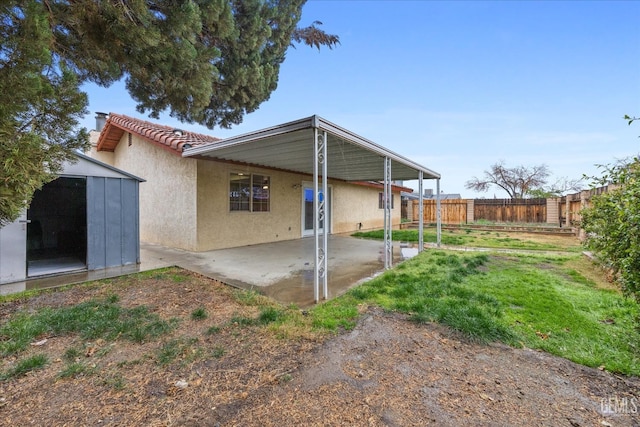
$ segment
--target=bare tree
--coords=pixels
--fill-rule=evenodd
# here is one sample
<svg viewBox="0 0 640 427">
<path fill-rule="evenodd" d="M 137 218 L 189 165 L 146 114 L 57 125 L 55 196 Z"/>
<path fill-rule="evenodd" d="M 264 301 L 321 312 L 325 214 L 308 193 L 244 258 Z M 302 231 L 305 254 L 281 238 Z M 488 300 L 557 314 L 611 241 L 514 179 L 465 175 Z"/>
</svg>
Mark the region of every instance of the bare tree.
<svg viewBox="0 0 640 427">
<path fill-rule="evenodd" d="M 564 177 L 557 179 L 555 183 L 546 188 L 546 192 L 550 194 L 548 197 L 559 197 L 565 194 L 570 193 L 577 193 L 583 189 L 583 183 L 581 179 L 570 179 L 567 177 Z"/>
<path fill-rule="evenodd" d="M 485 171 L 482 178 L 474 177 L 465 183 L 465 188 L 480 192 L 486 192 L 493 184 L 507 192 L 510 198 L 514 199 L 523 198 L 529 194 L 532 190 L 543 188 L 550 174 L 548 167 L 544 164 L 531 167 L 519 166 L 508 168 L 504 164 L 502 160 L 491 166 L 489 171 Z"/>
</svg>

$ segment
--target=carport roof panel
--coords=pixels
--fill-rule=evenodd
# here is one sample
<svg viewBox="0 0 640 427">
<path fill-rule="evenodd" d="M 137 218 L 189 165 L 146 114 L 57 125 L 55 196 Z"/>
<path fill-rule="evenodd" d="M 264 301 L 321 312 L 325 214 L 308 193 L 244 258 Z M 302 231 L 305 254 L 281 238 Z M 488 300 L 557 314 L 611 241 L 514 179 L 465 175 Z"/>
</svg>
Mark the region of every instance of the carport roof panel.
<svg viewBox="0 0 640 427">
<path fill-rule="evenodd" d="M 425 179 L 441 178 L 439 174 L 385 148 L 317 116 L 287 123 L 185 150 L 182 156 L 187 157 L 197 156 L 226 161 L 231 161 L 313 175 L 314 165 L 314 128 L 327 132 L 327 177 L 351 181 L 384 180 L 384 157 L 388 157 L 392 160 L 391 170 L 392 180 L 403 180 L 418 179 L 421 170 Z"/>
</svg>

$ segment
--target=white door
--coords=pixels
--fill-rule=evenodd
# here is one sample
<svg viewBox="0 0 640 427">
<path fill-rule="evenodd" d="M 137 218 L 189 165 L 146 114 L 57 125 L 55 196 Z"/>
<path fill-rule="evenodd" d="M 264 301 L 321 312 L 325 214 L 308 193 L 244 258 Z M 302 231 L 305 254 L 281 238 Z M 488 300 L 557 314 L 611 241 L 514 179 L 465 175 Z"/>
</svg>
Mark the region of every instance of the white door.
<svg viewBox="0 0 640 427">
<path fill-rule="evenodd" d="M 314 189 L 312 183 L 305 183 L 302 187 L 303 194 L 302 195 L 302 232 L 303 236 L 310 236 L 314 234 L 314 218 L 313 199 Z M 328 189 L 328 196 L 325 205 L 325 217 L 328 227 L 327 227 L 329 234 L 331 231 L 331 202 L 330 204 L 331 196 L 331 186 Z M 324 231 L 325 226 L 324 221 L 321 221 L 320 226 L 320 231 Z M 321 193 L 320 198 L 324 197 Z"/>
<path fill-rule="evenodd" d="M 6 283 L 24 280 L 26 277 L 26 247 L 27 223 L 26 212 L 25 212 L 14 222 L 6 225 L 0 229 L 0 283 Z"/>
</svg>

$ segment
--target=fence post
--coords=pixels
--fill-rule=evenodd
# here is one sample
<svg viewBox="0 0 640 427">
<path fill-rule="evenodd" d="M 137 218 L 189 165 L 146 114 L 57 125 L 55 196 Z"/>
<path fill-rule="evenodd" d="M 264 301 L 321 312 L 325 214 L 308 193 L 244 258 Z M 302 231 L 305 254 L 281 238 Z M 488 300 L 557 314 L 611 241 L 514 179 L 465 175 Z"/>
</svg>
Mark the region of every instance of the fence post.
<svg viewBox="0 0 640 427">
<path fill-rule="evenodd" d="M 467 199 L 466 214 L 466 221 L 467 223 L 471 223 L 475 222 L 474 213 L 474 199 Z"/>
<path fill-rule="evenodd" d="M 560 198 L 546 198 L 546 222 L 549 224 L 560 225 L 560 214 L 559 210 Z"/>
</svg>

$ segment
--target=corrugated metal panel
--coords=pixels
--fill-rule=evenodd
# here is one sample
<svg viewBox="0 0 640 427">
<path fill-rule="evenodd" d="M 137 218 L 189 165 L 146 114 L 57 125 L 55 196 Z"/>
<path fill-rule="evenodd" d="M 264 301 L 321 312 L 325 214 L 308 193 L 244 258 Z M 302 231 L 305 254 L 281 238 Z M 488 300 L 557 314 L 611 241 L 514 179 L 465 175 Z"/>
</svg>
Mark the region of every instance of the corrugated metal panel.
<svg viewBox="0 0 640 427">
<path fill-rule="evenodd" d="M 314 150 L 313 129 L 317 128 L 327 132 L 327 177 L 351 181 L 383 180 L 384 176 L 384 157 L 391 159 L 391 180 L 405 180 L 418 179 L 420 171 L 424 174 L 424 179 L 437 179 L 441 176 L 433 171 L 347 130 L 316 116 L 223 140 L 215 143 L 189 149 L 182 154 L 186 157 L 198 156 L 227 161 L 231 161 L 313 175 Z"/>
<path fill-rule="evenodd" d="M 106 234 L 105 207 L 105 184 L 106 178 L 100 177 L 87 177 L 87 266 L 88 270 L 94 270 L 106 267 L 106 248 L 104 238 Z"/>
<path fill-rule="evenodd" d="M 122 224 L 122 255 L 121 262 L 123 265 L 134 264 L 138 262 L 139 254 L 139 241 L 138 218 L 138 196 L 137 192 L 138 186 L 137 182 L 130 180 L 122 180 L 122 197 L 121 202 Z"/>
<path fill-rule="evenodd" d="M 122 197 L 121 180 L 117 179 L 111 179 L 107 178 L 105 187 L 106 215 L 106 231 L 105 240 L 106 262 L 107 267 L 122 265 L 122 237 L 123 233 L 122 226 L 122 215 L 121 211 L 122 203 Z"/>
<path fill-rule="evenodd" d="M 64 169 L 63 176 L 74 176 L 87 177 L 92 176 L 101 177 L 128 178 L 129 176 L 123 172 L 111 167 L 107 167 L 104 165 L 99 163 L 93 159 L 78 155 L 76 162 L 66 162 L 64 165 Z"/>
<path fill-rule="evenodd" d="M 130 264 L 139 262 L 139 221 L 138 184 L 137 180 L 116 178 L 96 177 L 87 177 L 87 228 L 88 232 L 87 253 L 88 270 L 92 270 Z"/>
</svg>

